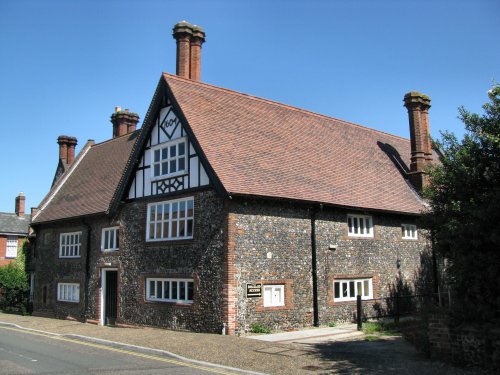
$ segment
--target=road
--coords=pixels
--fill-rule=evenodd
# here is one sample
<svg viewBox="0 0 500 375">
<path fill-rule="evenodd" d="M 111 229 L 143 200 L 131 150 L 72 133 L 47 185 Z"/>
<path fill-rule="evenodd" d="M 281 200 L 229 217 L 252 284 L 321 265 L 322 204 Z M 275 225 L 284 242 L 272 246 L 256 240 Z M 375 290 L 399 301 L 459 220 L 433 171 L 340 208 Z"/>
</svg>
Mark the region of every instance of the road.
<svg viewBox="0 0 500 375">
<path fill-rule="evenodd" d="M 119 371 L 121 375 L 130 374 L 180 374 L 184 375 L 205 374 L 234 374 L 229 370 L 200 364 L 185 362 L 170 356 L 159 354 L 153 354 L 94 343 L 61 336 L 50 335 L 38 332 L 28 331 L 7 327 L 0 327 L 0 375 L 18 374 L 108 374 Z"/>
</svg>

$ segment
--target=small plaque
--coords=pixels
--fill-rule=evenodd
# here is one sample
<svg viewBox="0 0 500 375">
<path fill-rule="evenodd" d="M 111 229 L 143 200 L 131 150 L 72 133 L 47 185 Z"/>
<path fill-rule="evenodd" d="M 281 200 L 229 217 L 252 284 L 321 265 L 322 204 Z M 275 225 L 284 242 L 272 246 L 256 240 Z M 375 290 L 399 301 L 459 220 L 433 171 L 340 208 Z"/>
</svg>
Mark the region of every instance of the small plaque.
<svg viewBox="0 0 500 375">
<path fill-rule="evenodd" d="M 259 284 L 247 284 L 247 298 L 263 297 L 262 296 L 262 284 L 258 283 Z"/>
</svg>

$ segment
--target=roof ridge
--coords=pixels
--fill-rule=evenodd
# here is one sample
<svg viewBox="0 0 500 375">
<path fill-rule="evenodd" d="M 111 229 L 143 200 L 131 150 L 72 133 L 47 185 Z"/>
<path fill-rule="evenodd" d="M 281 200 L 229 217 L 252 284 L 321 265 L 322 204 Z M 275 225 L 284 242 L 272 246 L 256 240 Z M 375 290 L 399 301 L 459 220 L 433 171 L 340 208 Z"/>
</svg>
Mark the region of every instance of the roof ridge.
<svg viewBox="0 0 500 375">
<path fill-rule="evenodd" d="M 273 100 L 264 98 L 230 89 L 225 88 L 204 82 L 196 81 L 165 72 L 162 73 L 170 78 L 171 78 L 188 83 L 203 87 L 203 86 L 207 86 L 213 89 L 224 92 L 237 95 L 262 102 L 269 104 L 274 105 L 292 110 L 324 119 L 338 121 L 345 124 L 392 137 L 403 140 L 407 140 L 410 138 L 407 138 L 383 131 L 358 124 L 319 113 L 309 110 L 283 103 Z"/>
</svg>

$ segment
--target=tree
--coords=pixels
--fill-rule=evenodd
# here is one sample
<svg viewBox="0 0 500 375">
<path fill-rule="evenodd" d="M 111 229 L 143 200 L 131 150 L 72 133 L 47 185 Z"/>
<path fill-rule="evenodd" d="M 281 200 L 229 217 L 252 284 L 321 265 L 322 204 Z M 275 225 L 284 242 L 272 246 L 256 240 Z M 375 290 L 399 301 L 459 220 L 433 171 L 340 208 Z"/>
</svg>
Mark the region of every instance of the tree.
<svg viewBox="0 0 500 375">
<path fill-rule="evenodd" d="M 500 85 L 496 84 L 488 93 L 490 102 L 483 106 L 485 113 L 481 115 L 468 112 L 464 107 L 459 108 L 460 118 L 465 123 L 466 133 L 461 142 L 451 133 L 442 133 L 442 140 L 437 143 L 442 153 L 442 164 L 429 169 L 429 185 L 424 192 L 432 208 L 424 218 L 431 231 L 434 249 L 446 262 L 446 275 L 455 296 L 454 313 L 459 321 L 495 320 L 499 318 L 500 310 Z"/>
<path fill-rule="evenodd" d="M 0 267 L 0 308 L 6 311 L 17 311 L 25 314 L 27 310 L 28 294 L 29 290 L 28 277 L 25 271 L 25 254 L 28 244 L 26 240 L 18 251 L 18 256 L 13 262 L 5 266 Z"/>
</svg>

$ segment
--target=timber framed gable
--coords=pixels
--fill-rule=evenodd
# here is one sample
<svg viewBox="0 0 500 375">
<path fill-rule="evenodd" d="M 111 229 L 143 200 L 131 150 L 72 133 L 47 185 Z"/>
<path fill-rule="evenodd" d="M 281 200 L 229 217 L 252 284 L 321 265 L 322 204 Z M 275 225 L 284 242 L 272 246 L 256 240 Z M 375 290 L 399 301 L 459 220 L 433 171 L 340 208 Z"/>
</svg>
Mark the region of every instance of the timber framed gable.
<svg viewBox="0 0 500 375">
<path fill-rule="evenodd" d="M 116 192 L 110 211 L 116 210 L 121 199 L 132 200 L 195 190 L 202 188 L 212 187 L 224 194 L 225 190 L 207 160 L 163 76 L 158 85 L 144 121 L 141 133 L 134 147 L 122 179 L 121 187 Z"/>
</svg>

